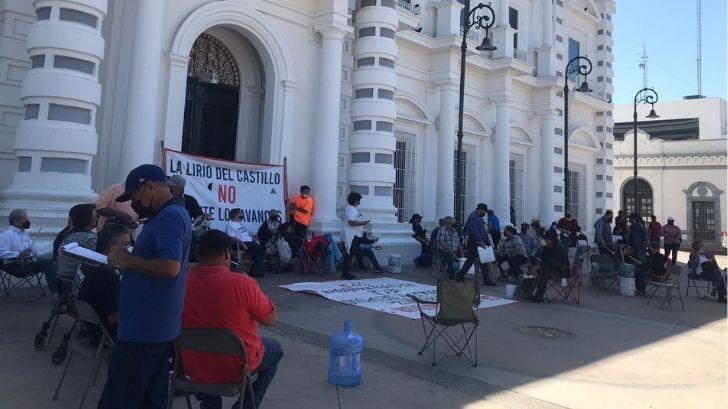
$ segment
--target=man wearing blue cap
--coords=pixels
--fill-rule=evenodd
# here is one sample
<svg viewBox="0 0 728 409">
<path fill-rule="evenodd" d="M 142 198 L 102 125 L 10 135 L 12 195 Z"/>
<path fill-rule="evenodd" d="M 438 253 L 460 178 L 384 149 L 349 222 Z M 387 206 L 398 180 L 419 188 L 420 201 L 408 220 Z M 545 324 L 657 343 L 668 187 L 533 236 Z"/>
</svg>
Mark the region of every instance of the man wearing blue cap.
<svg viewBox="0 0 728 409">
<path fill-rule="evenodd" d="M 99 408 L 166 408 L 168 398 L 169 360 L 172 350 L 171 343 L 180 333 L 191 232 L 190 216 L 185 209 L 183 201 L 172 196 L 163 170 L 157 166 L 147 164 L 136 168 L 127 175 L 124 193 L 116 199 L 117 203 L 131 201 L 131 206 L 145 223 L 131 253 L 124 248 L 113 248 L 108 256 L 109 263 L 123 270 L 120 294 L 118 340 L 114 348 L 109 366 L 108 379 L 98 405 Z"/>
</svg>

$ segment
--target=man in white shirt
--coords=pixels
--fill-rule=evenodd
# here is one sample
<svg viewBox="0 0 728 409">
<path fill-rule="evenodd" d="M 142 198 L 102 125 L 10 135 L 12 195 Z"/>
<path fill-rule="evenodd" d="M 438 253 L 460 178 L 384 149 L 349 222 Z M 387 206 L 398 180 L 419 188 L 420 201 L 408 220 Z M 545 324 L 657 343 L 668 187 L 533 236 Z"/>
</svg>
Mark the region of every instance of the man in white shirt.
<svg viewBox="0 0 728 409">
<path fill-rule="evenodd" d="M 344 235 L 347 252 L 342 265 L 342 278 L 347 279 L 355 279 L 356 277 L 348 271 L 353 257 L 357 253 L 361 251 L 359 247 L 364 233 L 364 226 L 368 224 L 370 220 L 365 220 L 357 208 L 361 200 L 361 194 L 353 192 L 348 195 L 347 200 L 348 204 L 346 207 L 344 215 Z"/>
<path fill-rule="evenodd" d="M 26 277 L 32 274 L 43 272 L 45 276 L 49 289 L 54 293 L 58 292 L 56 280 L 56 276 L 51 254 L 43 255 L 39 257 L 37 248 L 32 240 L 26 231 L 30 226 L 30 221 L 25 210 L 21 209 L 14 209 L 8 217 L 9 225 L 0 235 L 0 258 L 4 263 L 5 270 L 10 274 L 17 277 Z"/>
<path fill-rule="evenodd" d="M 255 277 L 261 277 L 265 275 L 262 267 L 262 263 L 264 256 L 264 249 L 254 238 L 246 228 L 243 223 L 243 212 L 240 208 L 230 209 L 229 216 L 230 220 L 227 224 L 225 230 L 226 234 L 236 240 L 241 245 L 241 250 L 249 252 L 253 264 L 251 267 L 249 274 Z"/>
</svg>

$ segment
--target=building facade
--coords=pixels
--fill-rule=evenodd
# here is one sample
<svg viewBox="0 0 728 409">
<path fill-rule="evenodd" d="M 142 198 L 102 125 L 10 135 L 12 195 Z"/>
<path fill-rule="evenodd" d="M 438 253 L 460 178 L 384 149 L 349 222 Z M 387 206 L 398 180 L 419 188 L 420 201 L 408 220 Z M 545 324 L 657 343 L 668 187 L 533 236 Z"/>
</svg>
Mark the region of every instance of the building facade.
<svg viewBox="0 0 728 409">
<path fill-rule="evenodd" d="M 0 214 L 16 207 L 27 207 L 43 227 L 61 224 L 70 205 L 88 200 L 141 163 L 161 163 L 163 147 L 234 160 L 288 164 L 290 190 L 302 184 L 311 184 L 317 203 L 315 229 L 338 231 L 340 211 L 350 190 L 363 194 L 362 209 L 386 243 L 413 245 L 406 222 L 411 213 L 421 213 L 428 224 L 454 212 L 455 183 L 461 183 L 466 212 L 485 201 L 506 222 L 513 207 L 517 224 L 537 216 L 547 224 L 564 212 L 564 133 L 569 139 L 572 212 L 586 228 L 613 204 L 612 23 L 614 0 L 494 0 L 495 23 L 489 34 L 498 50 L 483 53 L 474 49 L 486 33 L 470 31 L 464 106 L 458 107 L 462 2 L 450 0 L 311 0 L 289 1 L 235 0 L 215 1 L 193 0 L 7 0 L 0 3 L 0 80 L 3 90 L 0 108 Z M 565 66 L 571 56 L 588 55 L 593 62 L 590 94 L 570 92 L 570 130 L 563 127 L 563 91 Z M 456 120 L 460 107 L 464 112 L 463 178 L 455 180 Z M 569 78 L 572 87 L 584 78 Z"/>
<path fill-rule="evenodd" d="M 657 103 L 655 109 L 661 118 L 652 119 L 644 118 L 651 107 L 644 105 L 638 108 L 637 153 L 638 161 L 637 200 L 640 212 L 645 215 L 655 214 L 662 223 L 671 215 L 684 232 L 683 247 L 688 247 L 693 240 L 700 238 L 719 248 L 721 244 L 721 233 L 727 230 L 726 197 L 728 140 L 727 135 L 727 110 L 726 101 L 720 98 L 702 98 Z M 628 212 L 634 211 L 634 169 L 633 105 L 620 105 L 615 108 L 615 153 L 614 172 L 616 203 Z"/>
</svg>

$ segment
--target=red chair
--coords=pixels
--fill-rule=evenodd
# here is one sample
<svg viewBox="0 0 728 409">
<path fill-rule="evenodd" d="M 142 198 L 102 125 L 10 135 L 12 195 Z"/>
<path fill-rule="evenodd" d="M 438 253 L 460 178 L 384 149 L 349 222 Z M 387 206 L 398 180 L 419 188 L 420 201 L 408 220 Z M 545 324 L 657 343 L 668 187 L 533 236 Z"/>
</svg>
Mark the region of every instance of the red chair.
<svg viewBox="0 0 728 409">
<path fill-rule="evenodd" d="M 302 249 L 302 269 L 304 274 L 325 274 L 326 272 L 325 262 L 328 255 L 329 240 L 323 235 L 318 236 L 314 235 L 311 239 L 304 242 Z"/>
</svg>

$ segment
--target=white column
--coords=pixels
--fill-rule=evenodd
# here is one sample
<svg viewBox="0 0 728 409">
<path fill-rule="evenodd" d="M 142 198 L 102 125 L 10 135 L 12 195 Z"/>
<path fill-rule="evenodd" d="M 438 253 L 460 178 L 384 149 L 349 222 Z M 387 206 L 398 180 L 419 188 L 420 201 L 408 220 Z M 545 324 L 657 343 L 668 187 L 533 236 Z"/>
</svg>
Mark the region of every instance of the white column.
<svg viewBox="0 0 728 409">
<path fill-rule="evenodd" d="M 440 87 L 440 110 L 438 122 L 439 127 L 438 132 L 438 158 L 437 163 L 438 171 L 436 192 L 437 190 L 437 212 L 436 217 L 441 218 L 447 216 L 454 216 L 454 201 L 455 197 L 454 186 L 454 165 L 455 129 L 456 104 L 458 93 L 456 84 L 452 84 L 448 83 Z"/>
<path fill-rule="evenodd" d="M 34 64 L 23 80 L 20 98 L 25 110 L 24 118 L 17 128 L 14 149 L 18 162 L 17 170 L 12 176 L 12 184 L 0 194 L 0 213 L 6 215 L 15 208 L 26 208 L 33 223 L 32 233 L 39 245 L 44 244 L 65 222 L 69 208 L 75 204 L 95 200 L 96 195 L 91 188 L 91 169 L 97 150 L 98 138 L 95 121 L 101 101 L 101 85 L 98 78 L 99 68 L 103 59 L 105 44 L 101 29 L 107 12 L 107 0 L 76 0 L 35 2 L 37 7 L 44 10 L 45 17 L 34 23 L 28 35 L 27 50 Z M 61 8 L 71 10 L 81 17 L 83 22 L 69 22 L 60 14 Z"/>
<path fill-rule="evenodd" d="M 553 188 L 554 182 L 553 178 L 554 174 L 554 121 L 555 121 L 553 113 L 549 112 L 541 114 L 540 121 L 541 144 L 540 155 L 541 159 L 540 166 L 539 182 L 541 186 L 540 193 L 540 209 L 539 216 L 544 223 L 554 219 L 554 205 L 553 201 L 554 193 Z"/>
<path fill-rule="evenodd" d="M 464 7 L 464 5 L 456 0 L 444 0 L 433 4 L 437 11 L 437 31 L 436 35 L 439 37 L 451 35 L 460 35 L 461 19 L 461 11 Z"/>
<path fill-rule="evenodd" d="M 509 160 L 510 150 L 510 108 L 507 101 L 496 101 L 496 119 L 493 164 L 493 201 L 490 205 L 500 220 L 504 222 L 509 221 L 510 207 Z"/>
<path fill-rule="evenodd" d="M 551 1 L 552 0 L 542 1 L 543 8 L 542 21 L 542 45 L 538 52 L 538 71 L 538 76 L 550 76 L 555 71 L 553 67 L 553 46 L 555 34 L 553 26 L 553 5 Z"/>
<path fill-rule="evenodd" d="M 316 129 L 313 186 L 313 194 L 316 199 L 315 222 L 334 222 L 338 220 L 336 213 L 336 195 L 337 183 L 339 114 L 340 114 L 342 53 L 344 30 L 334 27 L 329 27 L 319 30 L 323 38 L 322 42 L 321 65 L 319 82 L 320 86 L 317 111 L 318 115 Z"/>
<path fill-rule="evenodd" d="M 137 1 L 137 10 L 131 61 L 131 70 L 126 110 L 124 139 L 120 155 L 120 174 L 122 178 L 132 169 L 139 165 L 146 163 L 155 163 L 155 149 L 160 139 L 157 133 L 157 124 L 160 68 L 162 56 L 162 36 L 165 0 Z"/>
<path fill-rule="evenodd" d="M 516 31 L 510 27 L 509 18 L 509 0 L 499 0 L 498 7 L 495 18 L 497 24 L 492 30 L 494 34 L 494 44 L 497 48 L 493 53 L 495 58 L 513 58 L 513 37 Z"/>
</svg>

